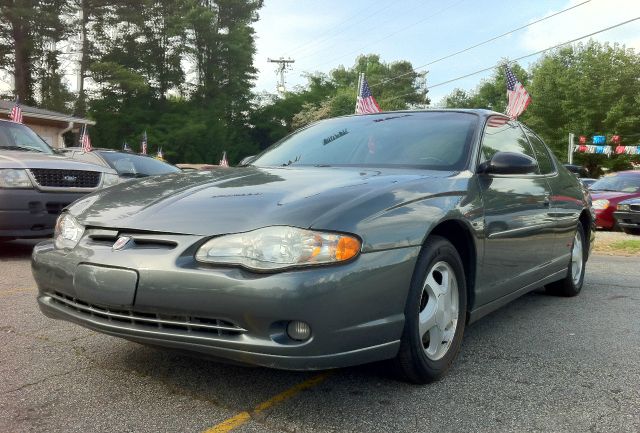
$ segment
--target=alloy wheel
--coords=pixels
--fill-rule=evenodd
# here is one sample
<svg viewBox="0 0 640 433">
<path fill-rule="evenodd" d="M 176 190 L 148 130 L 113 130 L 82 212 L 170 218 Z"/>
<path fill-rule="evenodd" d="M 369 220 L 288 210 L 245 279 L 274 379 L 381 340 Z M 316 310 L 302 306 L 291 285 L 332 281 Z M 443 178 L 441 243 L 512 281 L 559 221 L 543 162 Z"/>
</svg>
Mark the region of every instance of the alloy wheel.
<svg viewBox="0 0 640 433">
<path fill-rule="evenodd" d="M 581 280 L 584 263 L 583 249 L 582 240 L 580 233 L 576 232 L 574 239 L 573 244 L 571 255 L 571 263 L 572 281 L 574 286 L 578 286 Z"/>
<path fill-rule="evenodd" d="M 425 279 L 419 309 L 419 334 L 426 356 L 431 360 L 435 361 L 441 359 L 448 351 L 454 339 L 458 321 L 459 305 L 457 280 L 453 269 L 447 262 L 441 261 L 434 264 L 428 272 Z"/>
</svg>

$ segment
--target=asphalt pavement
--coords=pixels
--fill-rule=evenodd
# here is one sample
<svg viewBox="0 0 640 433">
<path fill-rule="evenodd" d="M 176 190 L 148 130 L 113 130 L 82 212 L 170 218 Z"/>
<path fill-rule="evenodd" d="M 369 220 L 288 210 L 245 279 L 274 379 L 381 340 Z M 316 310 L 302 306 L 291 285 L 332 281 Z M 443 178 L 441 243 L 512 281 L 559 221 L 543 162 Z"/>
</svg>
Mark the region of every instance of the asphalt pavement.
<svg viewBox="0 0 640 433">
<path fill-rule="evenodd" d="M 467 328 L 461 353 L 451 372 L 442 381 L 426 386 L 409 385 L 394 379 L 385 363 L 329 371 L 304 373 L 232 366 L 147 347 L 93 332 L 69 323 L 48 319 L 39 312 L 35 299 L 36 289 L 28 264 L 33 241 L 0 242 L 0 432 L 285 432 L 586 432 L 640 432 L 640 257 L 593 256 L 588 264 L 584 290 L 577 298 L 552 297 L 541 291 L 531 292 Z"/>
</svg>

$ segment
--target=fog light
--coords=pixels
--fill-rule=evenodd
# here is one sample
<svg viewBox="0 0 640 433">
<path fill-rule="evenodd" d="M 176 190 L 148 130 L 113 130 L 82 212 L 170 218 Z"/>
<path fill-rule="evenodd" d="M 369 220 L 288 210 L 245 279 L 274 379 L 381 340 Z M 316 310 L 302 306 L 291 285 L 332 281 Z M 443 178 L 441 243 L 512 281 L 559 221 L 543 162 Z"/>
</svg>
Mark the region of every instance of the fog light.
<svg viewBox="0 0 640 433">
<path fill-rule="evenodd" d="M 287 334 L 291 339 L 299 341 L 303 341 L 309 339 L 311 335 L 311 331 L 310 327 L 307 323 L 300 321 L 291 321 L 287 326 Z"/>
</svg>

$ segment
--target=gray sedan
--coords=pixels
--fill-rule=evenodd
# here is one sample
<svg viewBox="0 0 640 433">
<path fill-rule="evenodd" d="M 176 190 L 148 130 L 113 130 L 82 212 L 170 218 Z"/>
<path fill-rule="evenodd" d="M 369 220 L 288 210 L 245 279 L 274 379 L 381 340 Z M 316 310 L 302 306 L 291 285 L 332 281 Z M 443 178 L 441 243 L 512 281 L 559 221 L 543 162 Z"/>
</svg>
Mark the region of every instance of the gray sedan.
<svg viewBox="0 0 640 433">
<path fill-rule="evenodd" d="M 411 382 L 424 383 L 439 379 L 451 365 L 461 345 L 465 326 L 526 292 L 542 286 L 559 295 L 574 296 L 581 291 L 593 230 L 594 217 L 588 192 L 553 156 L 538 136 L 522 124 L 484 109 L 393 112 L 324 120 L 300 130 L 267 149 L 246 166 L 144 179 L 118 185 L 75 202 L 59 217 L 54 241 L 36 246 L 31 266 L 39 288 L 38 303 L 46 316 L 67 320 L 101 332 L 145 344 L 196 352 L 228 361 L 286 369 L 323 369 L 390 359 L 400 375 Z"/>
</svg>

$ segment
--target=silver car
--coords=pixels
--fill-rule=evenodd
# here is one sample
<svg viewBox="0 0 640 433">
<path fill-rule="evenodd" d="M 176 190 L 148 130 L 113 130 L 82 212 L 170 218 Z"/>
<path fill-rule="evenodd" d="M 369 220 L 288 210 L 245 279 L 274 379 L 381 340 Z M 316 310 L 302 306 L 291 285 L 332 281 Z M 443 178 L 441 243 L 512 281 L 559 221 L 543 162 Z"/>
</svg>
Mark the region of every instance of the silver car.
<svg viewBox="0 0 640 433">
<path fill-rule="evenodd" d="M 92 164 L 78 162 L 57 154 L 36 134 L 29 128 L 21 124 L 0 120 L 0 240 L 45 237 L 53 234 L 56 219 L 63 209 L 76 200 L 90 193 L 118 183 L 118 177 L 115 170 Z"/>
</svg>

